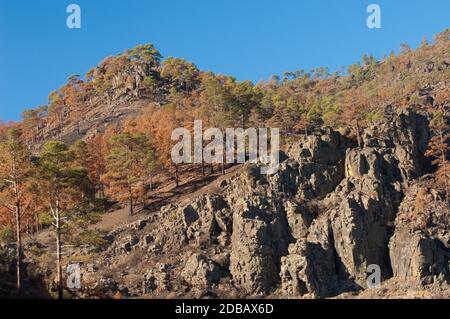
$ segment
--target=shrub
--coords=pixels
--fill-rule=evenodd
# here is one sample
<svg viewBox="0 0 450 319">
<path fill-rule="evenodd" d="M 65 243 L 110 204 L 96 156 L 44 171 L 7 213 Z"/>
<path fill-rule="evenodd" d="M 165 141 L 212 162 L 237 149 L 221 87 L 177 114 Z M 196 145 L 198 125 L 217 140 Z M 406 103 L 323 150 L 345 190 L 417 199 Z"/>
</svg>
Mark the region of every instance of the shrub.
<svg viewBox="0 0 450 319">
<path fill-rule="evenodd" d="M 76 239 L 76 243 L 78 246 L 83 245 L 89 245 L 95 247 L 96 251 L 101 251 L 107 248 L 107 247 L 110 243 L 106 238 L 105 240 L 105 235 L 99 231 L 95 230 L 85 230 L 78 235 Z"/>
</svg>

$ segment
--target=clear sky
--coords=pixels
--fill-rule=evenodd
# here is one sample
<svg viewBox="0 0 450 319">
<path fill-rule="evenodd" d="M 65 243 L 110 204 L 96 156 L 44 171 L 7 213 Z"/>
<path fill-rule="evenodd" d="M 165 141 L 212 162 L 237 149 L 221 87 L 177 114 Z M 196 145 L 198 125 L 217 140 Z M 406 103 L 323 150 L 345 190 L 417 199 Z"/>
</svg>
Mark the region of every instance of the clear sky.
<svg viewBox="0 0 450 319">
<path fill-rule="evenodd" d="M 240 80 L 249 79 L 255 82 L 273 75 L 300 69 L 309 70 L 314 67 L 327 66 L 332 70 L 356 62 L 365 53 L 381 58 L 392 50 L 398 51 L 401 43 L 405 42 L 416 48 L 424 35 L 428 38 L 450 26 L 450 0 L 308 0 L 95 0 L 0 0 L 0 117 L 3 121 L 20 119 L 21 112 L 25 109 L 45 104 L 49 93 L 64 84 L 70 74 L 83 74 L 106 56 L 113 55 L 138 44 L 153 43 L 165 57 L 172 56 L 184 58 L 193 62 L 201 69 L 235 76 Z M 82 10 L 82 28 L 78 30 L 66 28 L 66 8 L 71 2 L 80 5 Z M 368 29 L 366 25 L 366 7 L 372 3 L 380 4 L 382 11 L 382 29 Z"/>
</svg>

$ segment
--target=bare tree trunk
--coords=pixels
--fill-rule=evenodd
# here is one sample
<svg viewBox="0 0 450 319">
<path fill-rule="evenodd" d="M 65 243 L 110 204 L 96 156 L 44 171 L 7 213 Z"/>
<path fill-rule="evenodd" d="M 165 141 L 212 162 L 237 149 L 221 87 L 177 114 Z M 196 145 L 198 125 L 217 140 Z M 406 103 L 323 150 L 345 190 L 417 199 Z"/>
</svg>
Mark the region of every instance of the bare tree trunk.
<svg viewBox="0 0 450 319">
<path fill-rule="evenodd" d="M 57 266 L 58 290 L 58 299 L 63 299 L 63 285 L 62 264 L 62 254 L 61 233 L 61 221 L 59 203 L 58 199 L 56 203 L 55 216 L 56 240 L 56 244 Z"/>
<path fill-rule="evenodd" d="M 20 204 L 16 202 L 16 211 L 15 215 L 16 219 L 16 286 L 19 291 L 22 289 L 22 276 L 21 272 L 22 264 L 22 249 L 21 228 L 21 215 Z"/>
<path fill-rule="evenodd" d="M 14 185 L 15 207 L 16 231 L 16 288 L 20 291 L 22 287 L 22 278 L 21 269 L 22 252 L 21 229 L 21 206 L 19 188 L 19 182 L 16 173 L 17 168 L 15 159 L 13 159 L 13 166 L 14 178 L 13 187 Z"/>
<path fill-rule="evenodd" d="M 129 211 L 130 215 L 133 215 L 134 213 L 133 199 L 131 185 L 129 185 L 129 203 L 130 207 Z"/>
</svg>

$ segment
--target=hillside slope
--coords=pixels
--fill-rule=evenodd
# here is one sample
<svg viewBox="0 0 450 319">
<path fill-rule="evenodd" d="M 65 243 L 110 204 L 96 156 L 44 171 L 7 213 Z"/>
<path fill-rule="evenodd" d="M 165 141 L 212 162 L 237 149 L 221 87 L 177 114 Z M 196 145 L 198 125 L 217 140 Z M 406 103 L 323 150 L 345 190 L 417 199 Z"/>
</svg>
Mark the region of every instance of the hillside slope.
<svg viewBox="0 0 450 319">
<path fill-rule="evenodd" d="M 404 297 L 449 298 L 450 210 L 448 198 L 435 188 L 433 175 L 424 174 L 424 155 L 430 135 L 427 117 L 407 109 L 392 115 L 386 120 L 363 131 L 363 147 L 337 131 L 322 130 L 294 142 L 287 150 L 288 158 L 282 163 L 280 171 L 272 176 L 260 175 L 258 166 L 246 165 L 238 170 L 233 177 L 222 179 L 217 186 L 199 194 L 186 196 L 184 202 L 175 202 L 155 212 L 143 212 L 137 221 L 114 228 L 107 236 L 112 243 L 102 254 L 86 248 L 73 250 L 67 262 L 81 261 L 84 289 L 72 292 L 78 297 L 163 298 L 225 298 L 268 297 L 273 298 L 354 297 Z M 368 288 L 368 269 L 369 265 L 379 265 L 381 272 L 381 287 Z M 50 267 L 44 271 L 52 277 Z"/>
<path fill-rule="evenodd" d="M 164 59 L 152 45 L 140 46 L 104 60 L 84 77 L 71 76 L 67 84 L 49 95 L 49 105 L 25 112 L 22 122 L 0 126 L 0 142 L 7 140 L 6 130 L 15 126 L 25 145 L 31 149 L 30 163 L 36 166 L 48 141 L 59 140 L 68 145 L 54 143 L 67 154 L 77 154 L 67 166 L 86 177 L 87 191 L 68 204 L 67 215 L 72 216 L 63 234 L 63 265 L 79 264 L 82 272 L 82 289 L 64 291 L 69 298 L 335 298 L 404 297 L 450 298 L 450 218 L 449 194 L 450 124 L 449 92 L 450 76 L 450 30 L 438 34 L 434 43 L 423 43 L 416 51 L 406 48 L 397 56 L 392 54 L 381 61 L 365 56 L 344 74 L 331 74 L 323 67 L 310 72 L 296 71 L 257 84 L 199 70 L 190 62 L 173 58 Z M 192 130 L 193 119 L 202 119 L 206 125 L 217 127 L 280 127 L 282 134 L 283 162 L 275 175 L 260 175 L 258 165 L 229 166 L 221 177 L 220 167 L 190 164 L 174 165 L 170 158 L 172 129 L 181 126 Z M 56 292 L 55 242 L 47 198 L 35 190 L 26 204 L 32 214 L 24 222 L 24 261 L 26 297 L 52 297 Z M 12 289 L 15 245 L 9 243 L 15 222 L 4 214 L 0 220 L 0 296 L 16 297 L 21 295 Z M 130 178 L 121 167 L 111 174 L 111 155 L 123 155 L 117 145 L 127 147 L 133 136 L 151 151 L 152 166 L 140 166 L 140 171 Z M 371 288 L 368 274 L 375 269 L 380 271 L 381 286 Z M 123 132 L 130 138 L 120 145 L 117 139 Z M 30 185 L 40 185 L 39 175 Z M 0 183 L 0 193 L 6 189 L 5 183 Z M 127 206 L 136 203 L 134 212 Z"/>
</svg>

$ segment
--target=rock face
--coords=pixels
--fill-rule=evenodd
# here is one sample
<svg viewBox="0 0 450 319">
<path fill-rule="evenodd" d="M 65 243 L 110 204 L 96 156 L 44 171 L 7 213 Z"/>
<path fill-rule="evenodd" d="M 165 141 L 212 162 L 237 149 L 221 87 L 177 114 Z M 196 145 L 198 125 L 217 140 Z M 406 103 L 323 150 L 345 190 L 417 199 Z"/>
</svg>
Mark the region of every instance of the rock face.
<svg viewBox="0 0 450 319">
<path fill-rule="evenodd" d="M 394 231 L 394 222 L 404 191 L 413 180 L 422 174 L 423 156 L 429 137 L 427 118 L 413 112 L 407 111 L 365 131 L 364 146 L 359 148 L 338 133 L 331 130 L 310 136 L 289 148 L 287 152 L 289 159 L 282 163 L 279 173 L 274 176 L 258 176 L 250 169 L 247 179 L 238 183 L 241 187 L 239 194 L 249 194 L 252 199 L 260 195 L 269 202 L 253 204 L 250 199 L 238 205 L 230 204 L 234 211 L 233 217 L 232 254 L 230 271 L 234 280 L 249 293 L 267 292 L 281 281 L 281 288 L 284 294 L 295 295 L 309 294 L 320 297 L 330 296 L 349 289 L 366 288 L 367 272 L 369 265 L 377 264 L 381 269 L 381 280 L 393 276 L 389 252 L 389 241 Z M 276 270 L 280 270 L 279 276 L 272 274 Z M 310 207 L 315 200 L 318 207 Z"/>
<path fill-rule="evenodd" d="M 394 271 L 394 275 L 400 279 L 414 283 L 415 282 L 426 284 L 432 283 L 437 280 L 444 280 L 448 281 L 449 275 L 449 248 L 436 238 L 425 236 L 419 232 L 415 232 L 405 229 L 399 229 L 392 239 L 391 248 L 391 260 Z"/>
<path fill-rule="evenodd" d="M 390 201 L 383 198 L 385 191 L 377 180 L 373 179 L 366 180 L 345 180 L 339 189 L 340 193 L 337 198 L 339 202 L 330 212 L 334 244 L 338 256 L 348 274 L 349 278 L 359 285 L 365 287 L 367 267 L 372 264 L 376 264 L 380 266 L 382 270 L 383 278 L 390 275 L 389 261 L 387 248 L 390 232 L 389 224 L 393 219 L 394 210 Z"/>
<path fill-rule="evenodd" d="M 300 199 L 311 199 L 324 196 L 333 190 L 340 182 L 344 175 L 344 161 L 346 149 L 352 145 L 352 142 L 335 131 L 328 129 L 316 133 L 303 139 L 303 140 L 290 146 L 287 151 L 290 161 L 285 161 L 286 169 L 279 174 L 283 177 L 281 181 L 284 187 L 288 186 L 288 189 Z M 294 176 L 290 176 L 291 180 L 295 176 L 294 182 L 286 183 L 287 174 L 291 173 L 288 167 L 295 168 Z"/>
<path fill-rule="evenodd" d="M 429 125 L 427 118 L 409 109 L 398 114 L 386 114 L 386 119 L 378 125 L 372 127 L 365 131 L 363 135 L 364 145 L 367 147 L 373 147 L 383 150 L 382 155 L 385 156 L 385 150 L 398 161 L 398 169 L 404 182 L 411 181 L 421 176 L 424 170 L 424 154 L 428 146 L 430 136 Z"/>
<path fill-rule="evenodd" d="M 337 187 L 323 201 L 324 209 L 331 223 L 332 235 L 332 240 L 340 269 L 338 271 L 339 279 L 355 284 L 363 288 L 367 288 L 366 280 L 368 266 L 374 264 L 380 266 L 382 279 L 391 277 L 392 273 L 389 256 L 388 243 L 393 231 L 394 222 L 404 189 L 411 182 L 413 178 L 421 174 L 422 156 L 428 141 L 428 124 L 426 118 L 415 113 L 406 112 L 398 115 L 392 122 L 388 123 L 390 119 L 376 127 L 369 128 L 364 135 L 364 148 L 347 148 L 345 156 L 345 177 Z"/>
<path fill-rule="evenodd" d="M 430 176 L 426 176 L 408 190 L 400 207 L 396 223 L 396 230 L 390 241 L 390 257 L 394 275 L 405 282 L 427 284 L 438 282 L 448 282 L 450 278 L 449 262 L 450 258 L 450 207 L 448 201 L 432 189 L 433 180 Z"/>
<path fill-rule="evenodd" d="M 309 235 L 299 240 L 295 243 L 289 246 L 289 254 L 281 259 L 281 273 L 280 271 L 282 295 L 290 296 L 299 296 L 309 294 L 314 296 L 325 297 L 335 295 L 339 290 L 339 280 L 336 255 L 332 240 L 331 226 L 328 219 L 321 217 L 314 221 L 309 230 Z"/>
<path fill-rule="evenodd" d="M 449 277 L 449 213 L 448 200 L 434 190 L 432 177 L 417 179 L 423 175 L 425 162 L 423 154 L 427 146 L 429 135 L 427 118 L 407 109 L 397 114 L 387 115 L 387 120 L 364 130 L 361 147 L 347 137 L 330 129 L 322 130 L 308 136 L 301 137 L 289 147 L 277 173 L 273 175 L 261 175 L 258 165 L 243 165 L 240 174 L 223 181 L 218 192 L 204 194 L 190 202 L 163 207 L 155 220 L 137 222 L 123 229 L 124 234 L 114 234 L 115 241 L 108 254 L 111 265 L 139 253 L 147 260 L 159 260 L 151 270 L 142 262 L 145 271 L 141 274 L 142 290 L 149 296 L 166 297 L 178 292 L 178 296 L 253 297 L 271 293 L 281 297 L 330 297 L 346 292 L 367 289 L 368 268 L 376 264 L 381 271 L 380 280 L 400 279 L 405 285 L 445 285 Z M 162 267 L 168 261 L 172 267 Z"/>
<path fill-rule="evenodd" d="M 199 254 L 192 254 L 188 259 L 184 268 L 181 275 L 186 281 L 193 285 L 197 285 L 205 287 L 208 287 L 218 282 L 220 278 L 220 270 L 217 264 L 211 260 L 207 257 Z"/>
<path fill-rule="evenodd" d="M 230 271 L 236 284 L 237 284 L 250 294 L 268 292 L 271 287 L 278 281 L 279 261 L 281 256 L 286 253 L 288 244 L 287 229 L 287 224 L 283 214 L 279 213 L 276 207 L 272 207 L 264 200 L 253 202 L 249 200 L 243 200 L 238 203 L 233 215 L 233 224 L 232 247 Z"/>
</svg>

